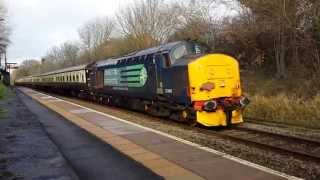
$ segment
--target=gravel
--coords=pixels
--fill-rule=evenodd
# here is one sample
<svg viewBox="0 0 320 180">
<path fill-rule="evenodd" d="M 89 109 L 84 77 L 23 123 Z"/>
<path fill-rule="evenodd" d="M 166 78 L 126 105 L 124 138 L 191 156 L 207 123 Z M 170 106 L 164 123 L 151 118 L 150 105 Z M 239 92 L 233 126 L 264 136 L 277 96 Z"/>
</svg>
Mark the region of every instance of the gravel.
<svg viewBox="0 0 320 180">
<path fill-rule="evenodd" d="M 250 147 L 246 145 L 222 139 L 219 137 L 214 135 L 214 131 L 223 131 L 222 128 L 211 128 L 212 133 L 203 133 L 201 128 L 195 127 L 190 127 L 184 124 L 165 119 L 152 117 L 141 113 L 113 107 L 104 106 L 89 102 L 71 98 L 59 97 L 70 101 L 96 110 L 102 112 L 110 114 L 144 126 L 152 128 L 184 139 L 208 147 L 215 149 L 249 161 L 282 172 L 295 176 L 307 179 L 320 179 L 320 164 L 301 160 L 295 157 L 291 157 L 287 155 L 271 152 L 258 148 Z M 256 125 L 252 123 L 244 123 L 245 126 L 255 127 L 287 134 L 315 139 L 320 136 L 319 132 L 315 130 L 311 131 L 307 129 L 301 130 L 296 128 L 292 129 L 285 127 L 277 127 L 265 125 Z"/>
<path fill-rule="evenodd" d="M 246 127 L 264 131 L 278 134 L 282 134 L 299 138 L 307 139 L 315 141 L 320 142 L 320 130 L 318 129 L 309 129 L 301 127 L 286 125 L 279 124 L 267 122 L 253 121 L 249 121 L 251 122 L 247 122 L 242 126 Z"/>
</svg>

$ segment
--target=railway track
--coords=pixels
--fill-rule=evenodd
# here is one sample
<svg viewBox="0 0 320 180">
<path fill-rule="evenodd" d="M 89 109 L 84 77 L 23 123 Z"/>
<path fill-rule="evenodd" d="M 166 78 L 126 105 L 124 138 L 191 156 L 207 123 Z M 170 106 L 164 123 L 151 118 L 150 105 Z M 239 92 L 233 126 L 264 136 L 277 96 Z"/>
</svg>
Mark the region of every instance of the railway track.
<svg viewBox="0 0 320 180">
<path fill-rule="evenodd" d="M 306 161 L 310 161 L 320 163 L 320 141 L 316 141 L 308 139 L 295 137 L 282 134 L 273 133 L 245 127 L 241 126 L 237 126 L 230 129 L 222 129 L 218 130 L 206 129 L 199 127 L 193 127 L 199 132 L 204 133 L 209 136 L 214 136 L 223 139 L 253 147 L 261 149 L 266 150 L 280 154 L 286 155 Z M 176 126 L 182 126 L 180 123 L 172 122 L 166 122 Z M 112 107 L 118 110 L 121 108 Z M 124 111 L 130 111 L 129 109 Z M 152 118 L 156 117 L 150 116 Z"/>
<path fill-rule="evenodd" d="M 220 131 L 204 130 L 199 130 L 207 134 L 211 134 L 230 141 L 236 142 L 247 145 L 251 147 L 254 147 L 274 152 L 281 154 L 287 155 L 304 160 L 320 163 L 320 142 L 316 141 L 279 134 L 263 131 L 258 130 L 240 126 L 229 129 L 225 129 Z"/>
</svg>

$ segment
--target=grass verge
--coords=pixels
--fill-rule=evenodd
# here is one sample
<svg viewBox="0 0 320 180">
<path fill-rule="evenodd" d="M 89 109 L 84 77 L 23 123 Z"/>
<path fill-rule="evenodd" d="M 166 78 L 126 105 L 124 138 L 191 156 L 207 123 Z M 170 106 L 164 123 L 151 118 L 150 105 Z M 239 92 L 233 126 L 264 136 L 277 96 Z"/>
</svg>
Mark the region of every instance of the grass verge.
<svg viewBox="0 0 320 180">
<path fill-rule="evenodd" d="M 243 87 L 245 94 L 250 98 L 251 102 L 245 111 L 245 117 L 256 119 L 259 121 L 266 121 L 305 127 L 310 128 L 320 129 L 320 96 L 319 87 L 317 81 L 309 79 L 298 79 L 290 78 L 283 80 L 267 77 L 260 74 L 243 74 L 242 78 L 243 80 Z"/>
<path fill-rule="evenodd" d="M 5 98 L 7 96 L 8 92 L 7 88 L 1 81 L 0 84 L 0 100 Z"/>
<path fill-rule="evenodd" d="M 287 124 L 294 125 L 311 128 L 320 128 L 320 95 L 316 95 L 314 98 L 307 100 L 297 97 L 291 97 L 284 94 L 280 94 L 268 97 L 264 96 L 258 95 L 251 96 L 251 103 L 248 107 L 245 112 L 245 117 L 256 118 L 262 121 L 264 120 L 269 121 L 278 122 L 283 124 Z"/>
<path fill-rule="evenodd" d="M 2 82 L 1 80 L 0 82 L 0 101 L 3 100 L 8 97 L 9 92 L 7 88 Z M 0 106 L 0 118 L 4 117 L 7 111 L 7 110 Z"/>
</svg>

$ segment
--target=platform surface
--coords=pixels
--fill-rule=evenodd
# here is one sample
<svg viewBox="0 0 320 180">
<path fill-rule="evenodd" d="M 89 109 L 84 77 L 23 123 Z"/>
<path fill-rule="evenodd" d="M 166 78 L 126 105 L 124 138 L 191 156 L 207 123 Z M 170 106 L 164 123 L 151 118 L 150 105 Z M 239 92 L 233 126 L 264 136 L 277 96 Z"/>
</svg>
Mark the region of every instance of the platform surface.
<svg viewBox="0 0 320 180">
<path fill-rule="evenodd" d="M 35 122 L 39 122 L 39 126 L 53 143 L 59 153 L 61 154 L 62 158 L 55 157 L 50 151 L 41 149 L 40 146 L 49 146 L 41 140 L 45 138 L 40 135 L 35 138 L 36 143 L 42 144 L 26 144 L 26 142 L 21 140 L 16 142 L 17 147 L 24 145 L 31 150 L 25 153 L 30 154 L 29 158 L 22 156 L 23 160 L 17 159 L 19 169 L 13 168 L 13 171 L 18 173 L 22 166 L 29 170 L 20 171 L 21 174 L 25 175 L 25 171 L 33 173 L 22 177 L 26 179 L 39 180 L 124 180 L 161 180 L 163 178 L 142 165 L 141 163 L 136 162 L 108 144 L 95 137 L 95 136 L 59 115 L 20 92 L 16 92 L 17 97 L 17 101 L 21 101 L 21 106 L 25 107 L 29 113 L 23 113 L 26 117 L 21 120 L 30 123 L 27 119 L 33 118 Z M 56 172 L 59 167 L 66 171 L 68 167 L 75 174 L 76 178 L 69 177 L 61 173 Z M 65 160 L 65 166 L 61 166 L 59 159 Z M 23 148 L 15 150 L 17 152 L 24 151 Z M 35 161 L 34 165 L 28 162 Z M 50 172 L 46 174 L 43 170 Z M 2 179 L 0 172 L 0 179 Z"/>
<path fill-rule="evenodd" d="M 90 109 L 47 95 L 38 92 L 27 88 L 18 88 L 24 93 L 48 108 L 64 117 L 68 120 L 82 128 L 129 157 L 161 176 L 167 179 L 220 179 L 237 180 L 241 179 L 248 180 L 268 180 L 293 179 L 297 178 L 290 176 L 238 159 L 213 150 L 211 151 L 198 145 L 180 139 L 124 120 L 119 118 Z"/>
</svg>

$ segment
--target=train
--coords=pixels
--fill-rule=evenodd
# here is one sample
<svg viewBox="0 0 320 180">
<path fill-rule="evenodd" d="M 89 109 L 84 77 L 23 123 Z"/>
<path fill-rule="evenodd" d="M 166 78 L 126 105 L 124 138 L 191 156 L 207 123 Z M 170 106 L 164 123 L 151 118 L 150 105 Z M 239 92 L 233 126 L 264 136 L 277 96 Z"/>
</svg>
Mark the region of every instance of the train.
<svg viewBox="0 0 320 180">
<path fill-rule="evenodd" d="M 191 125 L 202 125 L 207 127 L 224 126 L 230 126 L 234 124 L 239 124 L 243 122 L 243 111 L 249 103 L 248 97 L 243 96 L 241 86 L 239 64 L 237 60 L 230 56 L 223 54 L 206 53 L 205 48 L 199 44 L 193 42 L 179 41 L 169 43 L 154 47 L 137 51 L 124 56 L 111 58 L 91 63 L 62 69 L 37 75 L 21 78 L 15 81 L 15 85 L 20 86 L 24 86 L 45 91 L 63 94 L 67 94 L 78 97 L 93 100 L 108 105 L 117 106 L 147 113 L 155 116 L 167 118 L 187 123 Z"/>
</svg>

